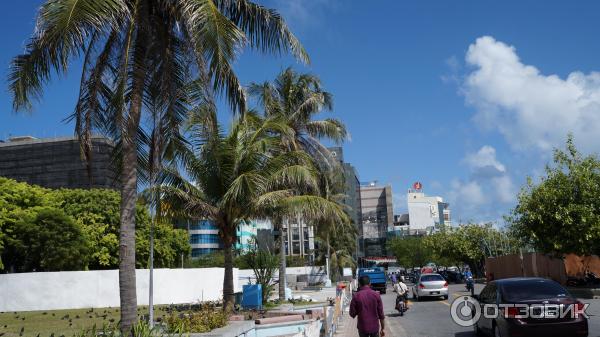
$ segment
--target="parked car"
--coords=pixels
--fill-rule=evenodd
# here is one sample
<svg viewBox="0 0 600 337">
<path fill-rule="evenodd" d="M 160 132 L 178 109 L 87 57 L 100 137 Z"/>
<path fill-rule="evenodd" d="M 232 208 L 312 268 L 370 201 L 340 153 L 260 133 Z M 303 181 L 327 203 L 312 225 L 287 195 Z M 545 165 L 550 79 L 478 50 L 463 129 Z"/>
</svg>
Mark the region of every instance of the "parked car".
<svg viewBox="0 0 600 337">
<path fill-rule="evenodd" d="M 485 318 L 483 314 L 474 326 L 476 334 L 507 337 L 514 336 L 588 336 L 588 320 L 582 314 L 575 318 L 569 316 L 562 318 L 558 315 L 549 317 L 529 318 L 516 318 L 523 313 L 516 307 L 506 308 L 507 312 L 502 311 L 494 318 Z M 478 296 L 474 296 L 478 301 L 482 309 L 487 304 L 529 304 L 538 304 L 543 307 L 532 308 L 530 312 L 537 310 L 544 310 L 543 305 L 548 304 L 576 306 L 583 309 L 583 304 L 573 297 L 563 286 L 551 280 L 540 278 L 509 278 L 489 282 Z"/>
<path fill-rule="evenodd" d="M 462 281 L 462 277 L 460 273 L 456 271 L 449 270 L 445 270 L 445 271 L 440 272 L 440 276 L 441 274 L 446 280 L 447 281 L 453 283 L 461 283 Z"/>
<path fill-rule="evenodd" d="M 440 274 L 434 273 L 429 273 L 427 274 L 421 274 L 416 282 L 413 287 L 413 298 L 418 301 L 425 297 L 443 297 L 444 299 L 448 299 L 448 283 Z"/>
</svg>

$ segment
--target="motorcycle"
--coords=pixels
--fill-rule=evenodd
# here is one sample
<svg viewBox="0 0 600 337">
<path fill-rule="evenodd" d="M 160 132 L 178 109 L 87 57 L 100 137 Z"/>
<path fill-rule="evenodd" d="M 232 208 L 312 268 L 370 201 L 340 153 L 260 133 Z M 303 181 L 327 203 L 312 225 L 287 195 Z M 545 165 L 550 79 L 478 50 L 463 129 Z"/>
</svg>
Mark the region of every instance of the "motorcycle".
<svg viewBox="0 0 600 337">
<path fill-rule="evenodd" d="M 403 295 L 397 295 L 396 302 L 396 310 L 398 310 L 400 314 L 400 316 L 404 316 L 404 312 L 406 312 L 408 308 L 406 304 L 406 296 L 405 294 Z"/>
<path fill-rule="evenodd" d="M 466 290 L 470 292 L 472 296 L 473 294 L 474 296 L 474 282 L 472 277 L 468 277 L 466 281 Z"/>
</svg>

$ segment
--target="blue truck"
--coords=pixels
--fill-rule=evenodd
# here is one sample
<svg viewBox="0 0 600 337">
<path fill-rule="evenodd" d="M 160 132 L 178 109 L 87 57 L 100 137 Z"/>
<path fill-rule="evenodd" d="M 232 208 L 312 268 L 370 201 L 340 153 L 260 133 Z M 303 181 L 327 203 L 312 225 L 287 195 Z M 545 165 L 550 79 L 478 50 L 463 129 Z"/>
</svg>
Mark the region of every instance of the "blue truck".
<svg viewBox="0 0 600 337">
<path fill-rule="evenodd" d="M 365 275 L 369 276 L 371 284 L 371 289 L 378 291 L 382 294 L 386 294 L 386 283 L 387 281 L 385 273 L 382 267 L 372 267 L 368 268 L 358 268 L 358 277 Z"/>
</svg>

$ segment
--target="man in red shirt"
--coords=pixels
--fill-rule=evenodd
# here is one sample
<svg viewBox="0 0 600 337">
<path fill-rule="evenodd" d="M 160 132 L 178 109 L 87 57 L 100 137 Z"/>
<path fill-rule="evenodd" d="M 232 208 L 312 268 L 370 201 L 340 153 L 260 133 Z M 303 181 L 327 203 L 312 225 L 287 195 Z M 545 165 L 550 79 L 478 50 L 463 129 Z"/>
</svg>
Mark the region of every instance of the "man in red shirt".
<svg viewBox="0 0 600 337">
<path fill-rule="evenodd" d="M 359 290 L 353 296 L 350 306 L 350 311 L 349 313 L 352 318 L 358 317 L 357 322 L 357 327 L 360 337 L 385 337 L 384 328 L 384 317 L 382 300 L 379 293 L 370 288 L 370 280 L 369 276 L 365 275 L 359 278 Z"/>
</svg>

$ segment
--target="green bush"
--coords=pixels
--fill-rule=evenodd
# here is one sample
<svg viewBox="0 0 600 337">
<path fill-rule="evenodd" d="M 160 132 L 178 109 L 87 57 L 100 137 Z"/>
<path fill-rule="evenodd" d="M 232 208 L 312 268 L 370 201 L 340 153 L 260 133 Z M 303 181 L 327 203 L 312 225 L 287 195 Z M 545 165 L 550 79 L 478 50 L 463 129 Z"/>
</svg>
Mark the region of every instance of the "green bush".
<svg viewBox="0 0 600 337">
<path fill-rule="evenodd" d="M 80 227 L 74 220 L 59 209 L 48 207 L 35 207 L 15 213 L 17 219 L 14 223 L 6 225 L 6 248 L 4 254 L 4 260 L 15 272 L 82 270 L 87 264 L 89 247 Z"/>
<path fill-rule="evenodd" d="M 303 267 L 307 265 L 307 263 L 306 259 L 302 256 L 286 256 L 286 266 L 289 267 Z"/>
<path fill-rule="evenodd" d="M 36 271 L 118 269 L 120 196 L 117 191 L 106 189 L 48 189 L 0 177 L 0 270 L 24 272 Z M 182 253 L 187 258 L 191 250 L 186 230 L 173 229 L 171 223 L 157 222 L 155 229 L 155 268 L 166 268 L 180 266 Z M 148 267 L 150 217 L 147 207 L 139 202 L 136 208 L 136 268 Z M 31 254 L 43 254 L 45 261 L 40 265 L 33 264 L 29 261 L 35 257 Z M 48 241 L 43 245 L 54 248 L 48 254 L 38 245 L 47 240 L 63 240 L 58 244 Z M 38 233 L 40 227 L 45 228 L 43 233 Z M 40 235 L 49 235 L 47 239 Z"/>
<path fill-rule="evenodd" d="M 206 304 L 202 304 L 199 310 L 183 312 L 173 312 L 166 318 L 167 326 L 167 331 L 170 333 L 201 333 L 208 332 L 226 325 L 228 317 L 227 313 L 212 304 L 208 303 Z"/>
<path fill-rule="evenodd" d="M 273 276 L 278 267 L 279 261 L 278 256 L 274 255 L 267 251 L 257 249 L 249 252 L 243 256 L 244 260 L 253 271 L 256 277 L 256 283 L 262 285 L 262 304 L 265 304 L 269 298 L 273 288 Z"/>
<path fill-rule="evenodd" d="M 186 260 L 184 264 L 185 268 L 210 268 L 217 267 L 222 268 L 224 265 L 224 255 L 222 251 L 218 251 L 212 253 L 206 254 L 199 257 L 193 258 Z M 253 269 L 247 263 L 244 257 L 245 253 L 244 255 L 236 256 L 234 257 L 233 262 L 234 268 L 243 269 Z"/>
</svg>

